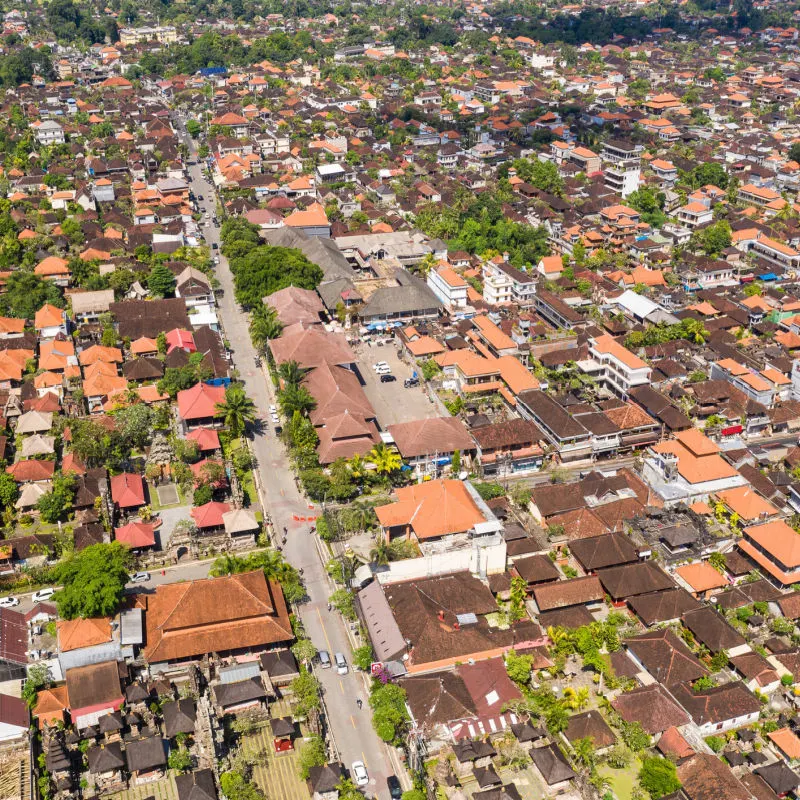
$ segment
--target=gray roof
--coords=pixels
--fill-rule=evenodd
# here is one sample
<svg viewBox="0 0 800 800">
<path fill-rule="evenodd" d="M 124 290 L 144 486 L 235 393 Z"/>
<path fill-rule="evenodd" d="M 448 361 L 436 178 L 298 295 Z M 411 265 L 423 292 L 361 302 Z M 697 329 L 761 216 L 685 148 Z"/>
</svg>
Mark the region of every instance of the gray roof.
<svg viewBox="0 0 800 800">
<path fill-rule="evenodd" d="M 261 231 L 260 235 L 269 245 L 299 249 L 311 261 L 317 264 L 323 270 L 324 280 L 329 281 L 338 278 L 355 278 L 354 269 L 339 250 L 334 241 L 320 237 L 312 237 L 299 230 L 283 226 L 277 229 Z"/>
<path fill-rule="evenodd" d="M 361 320 L 366 320 L 397 315 L 406 315 L 424 312 L 437 311 L 443 308 L 443 304 L 424 282 L 404 270 L 398 270 L 394 277 L 398 281 L 398 286 L 378 288 L 364 306 L 360 314 Z"/>
<path fill-rule="evenodd" d="M 90 312 L 107 312 L 111 303 L 114 302 L 114 289 L 104 289 L 95 291 L 79 292 L 75 293 L 70 296 L 70 300 L 74 314 L 78 314 Z"/>
<path fill-rule="evenodd" d="M 371 642 L 378 661 L 387 661 L 395 657 L 406 648 L 406 641 L 397 623 L 380 583 L 376 579 L 358 593 L 358 598 Z"/>
</svg>

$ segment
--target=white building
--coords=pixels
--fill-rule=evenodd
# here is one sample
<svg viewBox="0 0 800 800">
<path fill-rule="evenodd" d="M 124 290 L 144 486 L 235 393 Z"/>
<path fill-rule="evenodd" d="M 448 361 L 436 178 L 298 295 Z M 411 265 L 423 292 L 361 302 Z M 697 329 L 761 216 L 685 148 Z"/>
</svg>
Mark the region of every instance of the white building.
<svg viewBox="0 0 800 800">
<path fill-rule="evenodd" d="M 487 262 L 483 266 L 483 293 L 485 301 L 491 305 L 500 305 L 513 303 L 524 306 L 532 305 L 536 290 L 536 286 L 533 276 L 513 267 L 505 261 L 500 262 L 492 260 Z"/>
<path fill-rule="evenodd" d="M 640 358 L 620 344 L 609 335 L 605 334 L 590 340 L 589 354 L 591 359 L 587 362 L 581 362 L 581 367 L 586 371 L 592 373 L 618 396 L 626 397 L 633 387 L 650 384 L 651 368 Z"/>
<path fill-rule="evenodd" d="M 427 284 L 436 296 L 448 309 L 465 308 L 468 304 L 467 295 L 468 283 L 449 266 L 441 266 L 435 269 L 431 269 L 427 278 Z"/>
<path fill-rule="evenodd" d="M 38 142 L 43 145 L 61 144 L 65 142 L 65 138 L 64 131 L 61 125 L 53 120 L 45 120 L 35 129 L 35 136 Z"/>
</svg>

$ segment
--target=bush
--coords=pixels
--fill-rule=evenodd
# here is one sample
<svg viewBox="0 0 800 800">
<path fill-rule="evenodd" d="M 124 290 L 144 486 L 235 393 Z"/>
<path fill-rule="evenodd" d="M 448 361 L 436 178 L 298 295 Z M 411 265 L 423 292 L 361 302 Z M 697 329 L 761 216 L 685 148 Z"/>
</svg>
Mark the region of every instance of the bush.
<svg viewBox="0 0 800 800">
<path fill-rule="evenodd" d="M 327 763 L 327 753 L 324 740 L 318 735 L 311 735 L 303 744 L 300 750 L 299 759 L 300 775 L 303 780 L 308 779 L 311 767 L 322 766 Z"/>
<path fill-rule="evenodd" d="M 342 588 L 335 591 L 329 598 L 330 603 L 339 611 L 346 620 L 351 621 L 355 621 L 357 617 L 355 608 L 353 592 Z"/>
<path fill-rule="evenodd" d="M 726 744 L 726 738 L 712 735 L 705 738 L 705 741 L 714 753 L 718 753 L 722 751 Z"/>
<path fill-rule="evenodd" d="M 374 655 L 373 650 L 370 644 L 366 644 L 353 650 L 352 657 L 353 664 L 361 670 L 364 671 L 369 670 L 374 660 Z"/>
<path fill-rule="evenodd" d="M 490 482 L 482 483 L 476 482 L 473 485 L 480 497 L 485 501 L 501 497 L 505 495 L 505 490 L 500 484 Z"/>
<path fill-rule="evenodd" d="M 649 792 L 653 800 L 657 800 L 680 789 L 682 784 L 678 778 L 675 764 L 665 758 L 655 757 L 648 757 L 643 760 L 639 775 L 639 780 L 643 788 Z"/>
</svg>

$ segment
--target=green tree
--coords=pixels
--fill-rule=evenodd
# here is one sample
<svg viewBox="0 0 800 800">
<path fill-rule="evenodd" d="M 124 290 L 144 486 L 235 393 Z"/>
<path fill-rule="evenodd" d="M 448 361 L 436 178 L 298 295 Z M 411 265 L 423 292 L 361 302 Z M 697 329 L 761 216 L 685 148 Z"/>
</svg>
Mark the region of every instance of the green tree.
<svg viewBox="0 0 800 800">
<path fill-rule="evenodd" d="M 216 410 L 234 438 L 240 437 L 243 433 L 247 423 L 253 422 L 257 415 L 255 404 L 246 394 L 241 384 L 230 384 L 225 391 L 225 400 L 217 405 Z"/>
<path fill-rule="evenodd" d="M 327 762 L 327 754 L 325 742 L 321 736 L 314 734 L 305 739 L 301 747 L 298 759 L 301 779 L 307 780 L 309 776 L 311 768 L 325 765 Z"/>
<path fill-rule="evenodd" d="M 171 270 L 163 263 L 156 263 L 152 267 L 147 279 L 147 283 L 148 289 L 152 295 L 162 298 L 169 297 L 174 293 L 175 283 L 175 277 Z"/>
<path fill-rule="evenodd" d="M 278 392 L 278 402 L 285 417 L 292 418 L 297 412 L 301 417 L 305 417 L 315 408 L 317 404 L 315 399 L 309 390 L 304 386 L 291 383 L 287 383 L 283 389 Z"/>
<path fill-rule="evenodd" d="M 37 503 L 37 507 L 44 522 L 53 524 L 63 518 L 72 507 L 75 494 L 75 477 L 73 473 L 58 474 L 54 477 L 50 491 L 41 496 Z"/>
<path fill-rule="evenodd" d="M 533 657 L 528 655 L 518 655 L 513 648 L 507 652 L 505 659 L 505 665 L 509 678 L 517 684 L 521 686 L 527 686 L 530 682 L 531 674 L 533 663 Z"/>
<path fill-rule="evenodd" d="M 225 797 L 229 800 L 264 800 L 265 795 L 255 784 L 244 777 L 241 773 L 233 771 L 223 773 L 220 777 L 220 786 Z"/>
<path fill-rule="evenodd" d="M 250 321 L 250 334 L 253 344 L 260 353 L 265 353 L 269 341 L 279 337 L 282 331 L 282 325 L 273 307 L 262 305 L 254 308 Z"/>
<path fill-rule="evenodd" d="M 378 442 L 369 453 L 368 457 L 374 465 L 377 473 L 389 475 L 399 470 L 402 465 L 402 459 L 397 451 L 391 448 L 383 442 Z"/>
<path fill-rule="evenodd" d="M 621 727 L 621 734 L 623 741 L 633 752 L 638 753 L 651 746 L 651 736 L 644 730 L 639 722 L 624 722 Z"/>
<path fill-rule="evenodd" d="M 38 691 L 49 686 L 52 681 L 49 667 L 46 663 L 31 664 L 27 670 L 27 676 L 22 689 L 21 697 L 26 703 L 28 707 L 32 709 L 35 705 Z"/>
<path fill-rule="evenodd" d="M 372 687 L 369 702 L 373 712 L 373 727 L 380 738 L 386 742 L 393 742 L 397 740 L 410 719 L 406 706 L 406 692 L 402 687 L 391 683 L 382 684 L 376 680 Z"/>
<path fill-rule="evenodd" d="M 713 552 L 709 557 L 708 562 L 715 570 L 723 574 L 725 573 L 727 566 L 727 562 L 725 554 L 718 552 Z"/>
<path fill-rule="evenodd" d="M 4 509 L 12 509 L 19 496 L 19 490 L 16 482 L 12 476 L 7 473 L 3 472 L 0 475 L 0 506 Z"/>
<path fill-rule="evenodd" d="M 178 748 L 169 750 L 168 763 L 169 768 L 181 773 L 191 770 L 193 765 L 193 759 L 190 753 L 184 746 Z"/>
<path fill-rule="evenodd" d="M 33 273 L 22 270 L 12 272 L 6 282 L 6 291 L 0 297 L 0 310 L 4 315 L 32 320 L 39 309 L 47 303 L 60 307 L 64 305 L 60 291 L 53 283 L 44 280 Z"/>
<path fill-rule="evenodd" d="M 318 709 L 320 705 L 321 687 L 319 681 L 303 666 L 301 666 L 297 677 L 292 681 L 290 685 L 295 701 L 295 714 L 299 717 L 306 717 L 313 710 Z"/>
<path fill-rule="evenodd" d="M 527 589 L 527 582 L 522 578 L 518 576 L 514 576 L 511 581 L 510 598 L 508 613 L 510 622 L 515 622 L 523 618 L 527 615 L 526 609 Z"/>
<path fill-rule="evenodd" d="M 353 664 L 359 669 L 363 671 L 369 670 L 371 665 L 375 659 L 373 650 L 371 644 L 366 644 L 354 650 L 352 656 Z"/>
<path fill-rule="evenodd" d="M 119 542 L 94 544 L 74 554 L 59 566 L 56 575 L 62 587 L 54 596 L 60 617 L 66 619 L 101 617 L 114 615 L 119 608 L 129 576 L 129 569 L 132 559 L 130 551 Z"/>
<path fill-rule="evenodd" d="M 732 232 L 729 224 L 726 220 L 722 219 L 702 229 L 693 234 L 692 241 L 696 247 L 702 251 L 708 256 L 714 258 L 718 256 L 723 250 L 731 245 L 732 241 Z"/>
<path fill-rule="evenodd" d="M 651 797 L 655 800 L 677 791 L 681 788 L 681 783 L 677 776 L 677 772 L 675 764 L 665 758 L 657 757 L 648 757 L 643 760 L 639 775 L 639 781 L 644 789 L 648 791 Z"/>
</svg>

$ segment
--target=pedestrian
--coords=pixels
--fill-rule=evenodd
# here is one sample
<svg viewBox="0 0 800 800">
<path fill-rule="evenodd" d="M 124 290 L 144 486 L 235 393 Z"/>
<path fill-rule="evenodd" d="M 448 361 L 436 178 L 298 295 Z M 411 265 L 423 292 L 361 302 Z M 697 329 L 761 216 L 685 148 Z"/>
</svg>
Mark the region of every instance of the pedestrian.
<svg viewBox="0 0 800 800">
<path fill-rule="evenodd" d="M 361 699 L 360 698 L 356 700 L 356 703 L 359 710 L 363 709 L 362 708 L 363 703 Z"/>
<path fill-rule="evenodd" d="M 287 542 L 287 538 L 285 535 L 282 540 L 282 544 L 285 545 Z"/>
<path fill-rule="evenodd" d="M 327 606 L 327 611 L 330 612 L 331 612 L 332 607 L 330 603 L 328 603 Z"/>
</svg>

